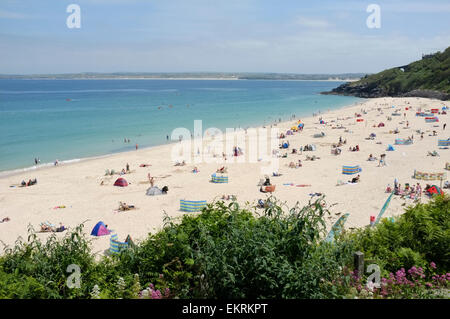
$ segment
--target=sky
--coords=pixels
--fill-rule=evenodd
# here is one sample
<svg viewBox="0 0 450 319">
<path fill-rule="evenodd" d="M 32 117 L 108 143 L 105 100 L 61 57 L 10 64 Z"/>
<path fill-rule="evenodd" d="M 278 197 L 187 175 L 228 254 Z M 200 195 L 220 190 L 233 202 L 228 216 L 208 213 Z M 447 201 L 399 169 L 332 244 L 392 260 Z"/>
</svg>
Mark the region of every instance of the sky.
<svg viewBox="0 0 450 319">
<path fill-rule="evenodd" d="M 99 72 L 269 72 L 314 74 L 333 73 L 375 73 L 387 68 L 405 65 L 421 58 L 421 54 L 445 50 L 450 44 L 450 1 L 446 0 L 338 0 L 305 1 L 300 0 L 14 0 L 0 0 L 0 74 L 31 74 Z M 81 28 L 68 28 L 66 22 L 70 14 L 65 11 L 70 4 L 77 4 L 80 8 Z M 369 4 L 378 4 L 380 9 L 380 28 L 368 28 L 366 21 L 373 12 L 366 11 Z"/>
</svg>

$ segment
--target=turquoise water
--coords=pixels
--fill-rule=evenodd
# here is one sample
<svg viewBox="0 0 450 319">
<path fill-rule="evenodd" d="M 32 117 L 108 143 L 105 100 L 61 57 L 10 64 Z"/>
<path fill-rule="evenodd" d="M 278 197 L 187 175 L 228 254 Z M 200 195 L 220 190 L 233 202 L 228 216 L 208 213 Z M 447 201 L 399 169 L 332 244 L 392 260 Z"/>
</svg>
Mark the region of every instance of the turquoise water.
<svg viewBox="0 0 450 319">
<path fill-rule="evenodd" d="M 314 112 L 337 108 L 357 102 L 357 98 L 317 94 L 338 86 L 342 82 L 294 81 L 204 80 L 0 80 L 0 134 L 0 171 L 33 167 L 35 157 L 39 157 L 42 163 L 51 163 L 56 159 L 63 161 L 102 155 L 134 149 L 136 142 L 140 148 L 167 143 L 166 138 L 176 127 L 185 127 L 192 131 L 195 119 L 203 120 L 203 131 L 209 127 L 226 128 L 254 126 L 271 123 L 279 119 L 288 120 L 292 114 L 299 116 L 309 116 Z M 130 139 L 130 143 L 124 143 L 124 138 Z"/>
</svg>

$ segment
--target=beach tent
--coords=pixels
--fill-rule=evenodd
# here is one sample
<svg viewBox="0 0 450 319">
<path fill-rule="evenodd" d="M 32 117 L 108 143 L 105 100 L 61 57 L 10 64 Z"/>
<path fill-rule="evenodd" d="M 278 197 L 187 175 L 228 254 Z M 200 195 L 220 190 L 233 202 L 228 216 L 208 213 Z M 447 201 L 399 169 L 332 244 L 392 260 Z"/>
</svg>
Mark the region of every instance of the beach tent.
<svg viewBox="0 0 450 319">
<path fill-rule="evenodd" d="M 116 255 L 118 254 L 129 247 L 129 243 L 128 240 L 129 238 L 131 239 L 128 235 L 127 240 L 128 241 L 123 242 L 119 242 L 117 234 L 112 234 L 110 240 L 110 247 L 109 252 L 112 254 Z"/>
<path fill-rule="evenodd" d="M 322 133 L 317 133 L 313 135 L 314 138 L 318 138 L 326 136 L 325 135 L 325 133 L 321 132 Z"/>
<path fill-rule="evenodd" d="M 162 190 L 155 186 L 148 188 L 146 192 L 146 195 L 151 196 L 160 195 L 164 194 L 162 192 Z"/>
<path fill-rule="evenodd" d="M 436 185 L 432 185 L 426 192 L 427 192 L 427 195 L 431 196 L 438 195 L 442 195 L 444 194 L 442 190 L 437 186 Z"/>
<path fill-rule="evenodd" d="M 390 143 L 387 148 L 387 151 L 395 151 L 395 149 Z"/>
<path fill-rule="evenodd" d="M 446 147 L 450 146 L 450 139 L 446 139 L 448 140 L 438 140 L 438 146 L 445 147 Z"/>
<path fill-rule="evenodd" d="M 119 178 L 115 181 L 114 186 L 124 187 L 128 186 L 128 182 L 123 178 Z"/>
<path fill-rule="evenodd" d="M 381 121 L 378 125 L 378 127 L 383 127 L 386 125 L 383 123 Z"/>
<path fill-rule="evenodd" d="M 298 126 L 299 130 L 300 129 L 304 127 L 304 123 L 299 123 Z"/>
<path fill-rule="evenodd" d="M 286 142 L 282 144 L 282 148 L 288 148 L 289 147 L 288 142 L 287 144 Z"/>
<path fill-rule="evenodd" d="M 228 183 L 228 176 L 220 175 L 222 176 L 220 176 L 215 173 L 211 175 L 211 181 L 214 183 Z"/>
<path fill-rule="evenodd" d="M 194 201 L 184 200 L 180 200 L 180 209 L 181 211 L 190 212 L 194 212 L 201 211 L 207 204 L 206 200 L 202 201 Z"/>
<path fill-rule="evenodd" d="M 362 170 L 359 165 L 355 165 L 357 166 L 343 166 L 342 170 L 342 174 L 350 175 L 355 174 L 356 174 L 362 171 Z"/>
<path fill-rule="evenodd" d="M 94 227 L 91 233 L 91 235 L 96 236 L 101 236 L 110 234 L 112 232 L 108 229 L 107 229 L 105 224 L 101 221 L 94 226 Z"/>
<path fill-rule="evenodd" d="M 320 120 L 319 124 L 320 123 L 321 124 L 325 124 L 325 121 L 324 120 Z"/>
</svg>

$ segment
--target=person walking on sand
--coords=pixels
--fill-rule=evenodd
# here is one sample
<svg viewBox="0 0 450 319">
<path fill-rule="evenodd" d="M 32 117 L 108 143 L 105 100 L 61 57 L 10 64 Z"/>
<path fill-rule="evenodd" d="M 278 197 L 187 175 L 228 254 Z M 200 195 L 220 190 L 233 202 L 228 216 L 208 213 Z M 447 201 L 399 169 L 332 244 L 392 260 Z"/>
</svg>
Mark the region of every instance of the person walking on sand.
<svg viewBox="0 0 450 319">
<path fill-rule="evenodd" d="M 136 144 L 136 150 L 138 150 L 138 144 Z"/>
<path fill-rule="evenodd" d="M 126 165 L 126 172 L 129 172 L 130 171 L 130 167 L 128 163 Z"/>
<path fill-rule="evenodd" d="M 444 131 L 446 127 L 446 123 L 444 123 L 443 125 L 443 129 Z"/>
</svg>

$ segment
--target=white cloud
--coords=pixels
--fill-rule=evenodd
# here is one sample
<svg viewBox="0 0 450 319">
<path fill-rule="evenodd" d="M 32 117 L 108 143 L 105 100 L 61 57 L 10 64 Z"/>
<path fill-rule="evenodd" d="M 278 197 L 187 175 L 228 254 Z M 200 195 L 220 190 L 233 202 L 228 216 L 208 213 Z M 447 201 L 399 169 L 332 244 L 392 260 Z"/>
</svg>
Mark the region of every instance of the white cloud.
<svg viewBox="0 0 450 319">
<path fill-rule="evenodd" d="M 296 21 L 295 19 L 295 24 L 296 24 L 309 28 L 326 28 L 332 26 L 328 21 L 322 19 L 303 17 L 297 17 Z"/>
</svg>

